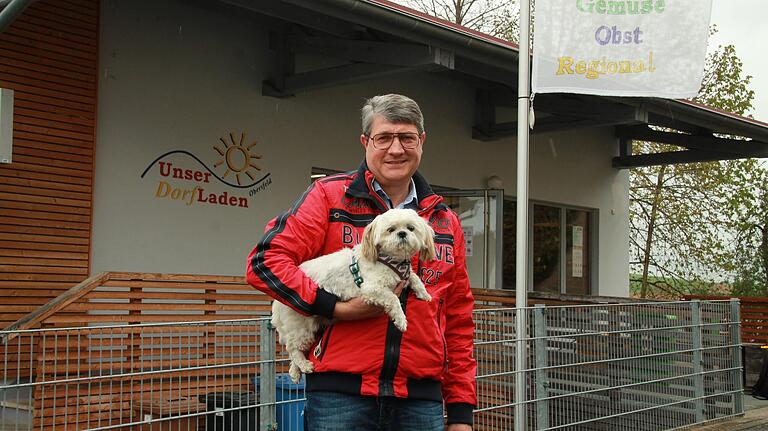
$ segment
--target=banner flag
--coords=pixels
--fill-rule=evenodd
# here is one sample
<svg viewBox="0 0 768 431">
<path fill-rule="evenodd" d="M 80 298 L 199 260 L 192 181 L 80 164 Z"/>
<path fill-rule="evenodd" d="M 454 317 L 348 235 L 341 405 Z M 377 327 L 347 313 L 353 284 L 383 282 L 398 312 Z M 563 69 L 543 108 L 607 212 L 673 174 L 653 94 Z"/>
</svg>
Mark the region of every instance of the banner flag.
<svg viewBox="0 0 768 431">
<path fill-rule="evenodd" d="M 647 96 L 669 98 L 691 98 L 698 94 L 703 76 L 712 4 L 712 0 L 537 0 L 535 10 L 532 88 L 534 93 L 546 93 L 559 92 L 622 96 Z"/>
</svg>

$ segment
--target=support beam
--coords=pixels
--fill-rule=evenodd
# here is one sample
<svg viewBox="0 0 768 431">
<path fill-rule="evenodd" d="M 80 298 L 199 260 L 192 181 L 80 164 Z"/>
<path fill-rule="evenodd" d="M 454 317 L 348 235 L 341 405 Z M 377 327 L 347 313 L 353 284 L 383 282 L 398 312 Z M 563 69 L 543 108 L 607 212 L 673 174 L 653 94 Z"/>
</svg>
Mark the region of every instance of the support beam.
<svg viewBox="0 0 768 431">
<path fill-rule="evenodd" d="M 620 158 L 625 158 L 629 156 L 632 156 L 633 150 L 632 144 L 632 140 L 628 139 L 618 139 Z"/>
<path fill-rule="evenodd" d="M 686 151 L 681 151 L 661 153 L 614 157 L 612 160 L 612 167 L 621 169 L 642 167 L 664 165 L 689 163 L 704 162 L 723 160 L 732 160 L 746 158 L 746 156 L 709 151 L 691 150 Z"/>
<path fill-rule="evenodd" d="M 262 95 L 283 98 L 293 96 L 299 93 L 367 80 L 389 75 L 417 70 L 423 71 L 450 70 L 454 67 L 455 58 L 452 52 L 426 45 L 387 42 L 314 36 L 308 36 L 297 32 L 291 35 L 279 34 L 271 34 L 270 46 L 276 54 L 276 69 L 272 77 L 262 82 Z M 322 69 L 293 73 L 297 55 L 303 53 L 317 54 L 344 60 L 351 63 Z"/>
<path fill-rule="evenodd" d="M 443 49 L 425 45 L 383 42 L 363 40 L 353 40 L 325 37 L 290 36 L 288 47 L 292 53 L 310 53 L 316 55 L 325 55 L 349 61 L 396 66 L 405 66 L 412 67 L 428 65 L 435 65 L 450 69 L 454 69 L 454 54 Z"/>
<path fill-rule="evenodd" d="M 585 97 L 583 96 L 578 99 L 553 95 L 541 95 L 534 100 L 534 110 L 544 112 L 558 116 L 573 116 L 577 117 L 601 120 L 604 122 L 618 122 L 619 124 L 636 123 L 648 123 L 648 114 L 640 108 L 628 105 L 617 103 L 606 102 L 596 97 Z"/>
<path fill-rule="evenodd" d="M 492 130 L 496 122 L 495 108 L 489 101 L 492 94 L 490 90 L 478 90 L 476 93 L 475 116 L 473 131 L 473 138 L 484 141 L 491 140 L 492 138 Z"/>
<path fill-rule="evenodd" d="M 622 124 L 626 124 L 627 120 L 610 120 L 588 119 L 568 117 L 549 117 L 541 119 L 537 119 L 533 130 L 529 133 L 534 134 L 546 133 L 587 128 L 606 127 L 614 126 Z M 473 129 L 473 139 L 484 141 L 489 141 L 506 137 L 516 136 L 517 132 L 517 122 L 495 123 L 489 130 L 485 131 L 475 126 Z"/>
<path fill-rule="evenodd" d="M 337 86 L 404 72 L 412 69 L 395 66 L 389 66 L 361 63 L 351 64 L 292 75 L 284 77 L 284 86 L 279 88 L 274 85 L 274 81 L 270 80 L 263 81 L 262 90 L 262 95 L 282 98 L 292 96 L 299 93 Z"/>
<path fill-rule="evenodd" d="M 542 115 L 537 120 L 531 133 L 535 134 L 584 128 L 603 127 L 622 125 L 643 124 L 648 121 L 647 113 L 638 107 L 612 102 L 605 102 L 598 98 L 589 96 L 567 97 L 546 94 L 538 96 L 534 101 L 533 106 L 536 112 Z M 515 100 L 511 91 L 504 89 L 497 90 L 487 90 L 487 95 L 482 98 L 478 98 L 476 121 L 473 130 L 473 138 L 485 141 L 516 135 L 517 126 L 516 122 L 502 123 L 488 123 L 489 111 L 494 111 L 496 106 L 511 106 Z M 485 121 L 481 124 L 478 119 Z M 489 106 L 482 106 L 483 102 Z"/>
<path fill-rule="evenodd" d="M 732 158 L 763 157 L 768 157 L 768 144 L 760 142 L 721 138 L 713 136 L 693 135 L 657 131 L 644 126 L 631 126 L 627 127 L 617 127 L 616 134 L 618 138 L 663 143 L 698 150 L 709 151 L 738 156 Z"/>
</svg>

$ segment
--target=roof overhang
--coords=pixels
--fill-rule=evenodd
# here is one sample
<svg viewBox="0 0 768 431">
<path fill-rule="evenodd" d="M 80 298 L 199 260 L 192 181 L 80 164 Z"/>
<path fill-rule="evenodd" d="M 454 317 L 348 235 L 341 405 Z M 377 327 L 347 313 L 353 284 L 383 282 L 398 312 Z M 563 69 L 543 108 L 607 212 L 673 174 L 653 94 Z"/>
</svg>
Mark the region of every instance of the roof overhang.
<svg viewBox="0 0 768 431">
<path fill-rule="evenodd" d="M 519 51 L 517 45 L 425 14 L 385 0 L 220 0 L 229 5 L 278 18 L 286 24 L 269 42 L 275 53 L 276 73 L 263 83 L 263 94 L 275 97 L 288 97 L 314 90 L 383 76 L 417 71 L 446 74 L 469 83 L 476 89 L 474 139 L 492 140 L 516 134 L 517 126 L 515 121 L 497 122 L 497 108 L 517 108 L 517 72 Z M 535 97 L 534 106 L 537 120 L 532 134 L 592 127 L 615 127 L 618 149 L 612 165 L 618 168 L 754 157 L 768 157 L 768 124 L 724 112 L 688 101 L 651 98 L 623 98 L 565 94 L 542 94 Z M 670 153 L 633 155 L 631 142 L 635 139 L 672 144 L 684 149 Z M 307 53 L 325 55 L 338 61 L 334 67 L 297 71 L 296 57 Z M 668 133 L 648 126 L 658 126 Z"/>
</svg>

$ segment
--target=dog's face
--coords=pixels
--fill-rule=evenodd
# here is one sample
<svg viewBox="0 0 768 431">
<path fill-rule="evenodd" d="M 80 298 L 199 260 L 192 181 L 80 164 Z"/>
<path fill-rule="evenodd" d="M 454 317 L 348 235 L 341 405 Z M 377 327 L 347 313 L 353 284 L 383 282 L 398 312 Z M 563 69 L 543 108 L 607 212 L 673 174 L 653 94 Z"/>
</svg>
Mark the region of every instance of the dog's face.
<svg viewBox="0 0 768 431">
<path fill-rule="evenodd" d="M 408 259 L 419 251 L 423 260 L 431 260 L 435 258 L 434 231 L 413 209 L 392 209 L 378 216 L 365 228 L 361 245 L 363 257 L 372 261 L 376 260 L 379 254 L 403 260 Z"/>
</svg>

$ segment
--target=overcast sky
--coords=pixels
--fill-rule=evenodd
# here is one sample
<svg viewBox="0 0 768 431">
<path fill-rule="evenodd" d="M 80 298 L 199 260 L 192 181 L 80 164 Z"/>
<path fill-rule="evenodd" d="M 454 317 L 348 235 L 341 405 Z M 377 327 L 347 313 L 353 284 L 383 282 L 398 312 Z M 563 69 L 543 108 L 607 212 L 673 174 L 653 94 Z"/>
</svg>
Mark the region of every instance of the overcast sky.
<svg viewBox="0 0 768 431">
<path fill-rule="evenodd" d="M 718 26 L 719 32 L 710 39 L 709 49 L 714 50 L 719 45 L 734 44 L 737 54 L 744 64 L 744 72 L 752 76 L 751 89 L 755 92 L 754 109 L 748 113 L 758 120 L 768 123 L 768 49 L 766 45 L 768 41 L 768 0 L 713 0 L 712 23 Z"/>
</svg>

